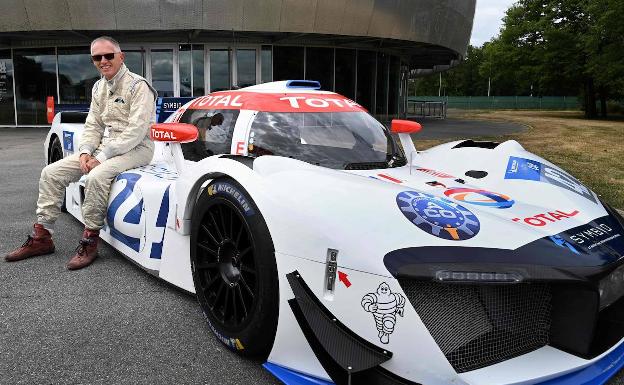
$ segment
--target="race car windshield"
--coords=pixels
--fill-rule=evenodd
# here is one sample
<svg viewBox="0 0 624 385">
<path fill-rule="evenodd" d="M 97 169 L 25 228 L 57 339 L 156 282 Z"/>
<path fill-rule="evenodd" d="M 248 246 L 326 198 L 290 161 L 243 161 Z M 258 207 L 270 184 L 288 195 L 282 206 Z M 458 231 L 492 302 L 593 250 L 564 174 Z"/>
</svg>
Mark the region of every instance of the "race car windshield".
<svg viewBox="0 0 624 385">
<path fill-rule="evenodd" d="M 404 158 L 393 139 L 382 125 L 366 112 L 298 113 L 259 112 L 252 123 L 249 140 L 249 155 L 253 156 L 272 155 L 283 156 L 334 169 L 372 169 L 394 167 L 405 164 Z"/>
</svg>

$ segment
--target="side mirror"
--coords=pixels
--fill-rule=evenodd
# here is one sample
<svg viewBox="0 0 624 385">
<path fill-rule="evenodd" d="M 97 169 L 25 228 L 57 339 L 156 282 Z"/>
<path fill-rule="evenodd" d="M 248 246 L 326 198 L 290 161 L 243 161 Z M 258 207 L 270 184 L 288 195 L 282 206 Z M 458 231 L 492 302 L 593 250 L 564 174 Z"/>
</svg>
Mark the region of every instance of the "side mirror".
<svg viewBox="0 0 624 385">
<path fill-rule="evenodd" d="M 407 120 L 392 119 L 391 124 L 391 132 L 399 134 L 402 133 L 410 134 L 418 132 L 423 128 L 419 123 Z"/>
<path fill-rule="evenodd" d="M 183 143 L 191 142 L 196 140 L 198 136 L 198 129 L 194 125 L 185 123 L 156 123 L 151 126 L 150 132 L 150 136 L 153 141 Z"/>
<path fill-rule="evenodd" d="M 397 134 L 398 134 L 400 142 L 403 147 L 405 154 L 409 157 L 411 166 L 414 155 L 418 153 L 417 152 L 411 136 L 411 134 L 418 132 L 423 128 L 419 123 L 407 120 L 403 120 L 393 119 L 391 122 L 391 132 Z"/>
</svg>

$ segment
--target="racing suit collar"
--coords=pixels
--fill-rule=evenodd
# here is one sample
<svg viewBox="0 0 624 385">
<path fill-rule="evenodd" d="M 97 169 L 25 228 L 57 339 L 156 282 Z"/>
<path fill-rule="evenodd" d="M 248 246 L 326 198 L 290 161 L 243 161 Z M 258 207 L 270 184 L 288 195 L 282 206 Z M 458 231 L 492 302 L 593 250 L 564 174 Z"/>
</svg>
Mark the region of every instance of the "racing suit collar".
<svg viewBox="0 0 624 385">
<path fill-rule="evenodd" d="M 128 70 L 124 62 L 118 71 L 115 75 L 111 80 L 106 80 L 108 85 L 109 90 L 109 94 L 113 94 L 116 90 L 118 86 L 119 82 L 119 81 Z"/>
</svg>

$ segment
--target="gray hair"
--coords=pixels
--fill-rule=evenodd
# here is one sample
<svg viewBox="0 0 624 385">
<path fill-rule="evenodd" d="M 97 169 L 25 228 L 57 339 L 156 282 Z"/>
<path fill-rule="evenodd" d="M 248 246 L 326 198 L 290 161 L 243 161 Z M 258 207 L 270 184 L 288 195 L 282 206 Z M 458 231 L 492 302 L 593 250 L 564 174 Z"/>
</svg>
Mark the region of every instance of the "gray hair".
<svg viewBox="0 0 624 385">
<path fill-rule="evenodd" d="M 101 36 L 96 38 L 92 41 L 90 45 L 90 50 L 96 42 L 101 41 L 106 41 L 110 43 L 115 47 L 117 53 L 118 52 L 122 52 L 119 44 L 118 41 L 113 38 L 109 36 Z"/>
</svg>

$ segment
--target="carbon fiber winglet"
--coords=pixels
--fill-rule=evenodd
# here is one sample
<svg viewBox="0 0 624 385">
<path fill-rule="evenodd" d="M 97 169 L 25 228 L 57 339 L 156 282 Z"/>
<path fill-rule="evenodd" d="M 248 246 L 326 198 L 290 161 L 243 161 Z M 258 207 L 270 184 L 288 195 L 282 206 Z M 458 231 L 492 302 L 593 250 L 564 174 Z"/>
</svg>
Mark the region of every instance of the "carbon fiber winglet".
<svg viewBox="0 0 624 385">
<path fill-rule="evenodd" d="M 295 271 L 286 275 L 295 297 L 288 301 L 295 317 L 315 355 L 328 374 L 337 385 L 365 384 L 376 385 L 396 385 L 400 384 L 411 385 L 417 385 L 397 376 L 378 365 L 392 358 L 392 353 L 377 346 L 363 339 L 349 329 L 336 318 L 317 298 L 309 288 L 299 273 Z"/>
</svg>

